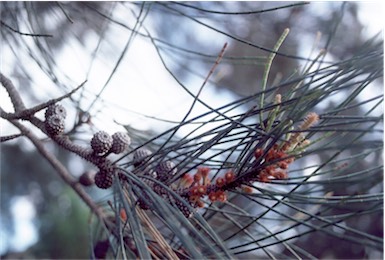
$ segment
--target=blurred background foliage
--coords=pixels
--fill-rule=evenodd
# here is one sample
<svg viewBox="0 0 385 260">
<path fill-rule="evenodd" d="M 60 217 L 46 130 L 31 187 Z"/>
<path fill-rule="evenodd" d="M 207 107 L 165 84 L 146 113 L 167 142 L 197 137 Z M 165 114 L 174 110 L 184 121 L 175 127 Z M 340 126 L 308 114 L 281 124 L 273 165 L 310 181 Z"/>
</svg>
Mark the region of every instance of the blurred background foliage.
<svg viewBox="0 0 385 260">
<path fill-rule="evenodd" d="M 9 47 L 17 58 L 19 50 L 27 51 L 49 78 L 60 88 L 64 88 L 57 74 L 61 71 L 55 64 L 55 53 L 76 42 L 82 45 L 86 53 L 93 53 L 87 45 L 87 37 L 92 37 L 113 44 L 115 39 L 105 38 L 106 31 L 117 28 L 137 31 L 150 18 L 149 25 L 153 31 L 152 41 L 161 49 L 162 56 L 171 64 L 170 68 L 181 81 L 186 82 L 194 75 L 209 71 L 218 52 L 217 43 L 230 43 L 222 63 L 223 68 L 213 75 L 217 92 L 221 94 L 224 88 L 239 97 L 252 95 L 260 87 L 268 52 L 275 44 L 285 28 L 290 28 L 290 33 L 274 61 L 270 74 L 268 85 L 287 79 L 305 62 L 317 33 L 321 31 L 319 45 L 327 48 L 328 58 L 342 60 L 358 52 L 369 37 L 363 33 L 364 26 L 358 18 L 360 2 L 325 2 L 321 4 L 311 4 L 288 2 L 161 2 L 134 3 L 110 2 L 1 2 L 1 45 Z M 79 258 L 89 258 L 88 223 L 89 211 L 69 188 L 65 186 L 42 157 L 24 141 L 1 143 L 1 229 L 8 235 L 4 236 L 3 257 L 60 258 L 70 259 Z M 297 239 L 296 245 L 319 258 L 375 258 L 383 254 L 379 251 L 333 237 L 315 232 Z M 27 196 L 34 206 L 36 213 L 34 223 L 38 233 L 38 241 L 23 252 L 15 252 L 8 239 L 14 231 L 13 217 L 10 210 L 13 197 Z M 364 193 L 382 192 L 382 150 L 376 147 L 370 158 L 354 162 L 355 172 L 364 171 L 372 166 L 378 166 L 371 180 L 365 179 L 350 185 L 342 185 L 336 181 L 325 184 L 324 191 L 334 190 L 334 196 L 349 194 L 352 190 Z M 379 238 L 383 237 L 383 212 L 374 210 L 372 214 L 364 214 L 346 225 Z M 30 91 L 31 79 L 28 63 L 16 62 L 13 68 L 7 68 L 23 87 L 23 95 L 36 102 L 44 102 L 41 93 Z M 52 146 L 52 152 L 71 169 L 77 169 L 75 175 L 89 167 L 74 156 Z M 136 22 L 114 19 L 113 12 L 141 14 Z M 364 115 L 366 111 L 359 105 L 346 112 L 350 115 Z M 334 207 L 330 209 L 334 215 L 345 214 L 351 210 L 351 203 L 347 209 Z M 325 151 L 317 161 L 326 162 L 331 151 Z M 344 145 L 344 140 L 351 139 L 356 134 L 352 134 L 344 139 L 338 139 L 335 146 Z M 25 37 L 18 32 L 46 35 L 42 37 Z M 337 99 L 324 106 L 337 107 L 341 101 Z M 351 154 L 346 154 L 345 158 L 357 154 L 354 149 L 361 151 L 362 147 L 350 149 Z M 372 90 L 382 94 L 382 87 L 379 83 Z M 96 190 L 90 189 L 90 193 L 99 196 Z M 134 37 L 147 37 L 139 33 Z M 144 131 L 144 138 L 148 139 L 154 135 L 148 137 Z M 81 106 L 73 101 L 79 110 Z M 107 57 L 108 53 L 98 54 Z M 278 6 L 290 6 L 285 9 Z M 265 11 L 256 14 L 257 10 Z M 382 48 L 381 42 L 377 47 Z"/>
</svg>

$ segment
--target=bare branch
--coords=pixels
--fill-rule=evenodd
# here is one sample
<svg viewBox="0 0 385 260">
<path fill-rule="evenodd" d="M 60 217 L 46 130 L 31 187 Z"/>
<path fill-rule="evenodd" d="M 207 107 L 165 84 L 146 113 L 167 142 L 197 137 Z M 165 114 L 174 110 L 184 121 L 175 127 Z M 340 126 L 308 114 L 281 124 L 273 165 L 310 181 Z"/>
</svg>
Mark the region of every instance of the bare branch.
<svg viewBox="0 0 385 260">
<path fill-rule="evenodd" d="M 2 25 L 9 29 L 10 30 L 23 36 L 40 37 L 53 37 L 53 35 L 43 34 L 36 34 L 24 33 L 17 30 L 13 28 L 7 24 L 5 23 L 1 20 L 0 21 L 1 25 Z"/>
<path fill-rule="evenodd" d="M 18 112 L 24 110 L 25 108 L 24 102 L 22 101 L 21 97 L 13 84 L 11 80 L 10 80 L 0 72 L 0 80 L 1 84 L 5 87 L 6 91 L 7 91 L 16 112 Z"/>
<path fill-rule="evenodd" d="M 86 80 L 77 87 L 68 93 L 58 98 L 52 99 L 48 101 L 31 108 L 22 110 L 15 113 L 8 113 L 2 110 L 1 111 L 0 116 L 5 119 L 9 120 L 18 119 L 27 119 L 31 117 L 34 114 L 41 110 L 66 98 L 67 98 L 73 94 L 82 87 L 83 87 L 87 80 Z M 6 79 L 11 83 L 12 87 L 13 85 L 10 80 Z"/>
</svg>

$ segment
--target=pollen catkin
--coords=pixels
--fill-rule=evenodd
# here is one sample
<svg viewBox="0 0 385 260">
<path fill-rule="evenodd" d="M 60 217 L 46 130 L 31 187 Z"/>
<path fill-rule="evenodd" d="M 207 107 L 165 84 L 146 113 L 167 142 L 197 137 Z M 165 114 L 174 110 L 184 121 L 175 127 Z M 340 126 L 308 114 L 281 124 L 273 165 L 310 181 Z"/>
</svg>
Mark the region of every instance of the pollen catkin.
<svg viewBox="0 0 385 260">
<path fill-rule="evenodd" d="M 299 127 L 299 130 L 306 130 L 317 123 L 319 119 L 319 117 L 317 113 L 311 112 L 305 118 L 303 122 Z"/>
<path fill-rule="evenodd" d="M 281 94 L 276 94 L 274 101 L 275 104 L 280 104 L 282 100 L 281 97 L 282 97 Z"/>
<path fill-rule="evenodd" d="M 52 115 L 46 119 L 45 122 L 45 128 L 47 132 L 50 136 L 55 136 L 60 134 L 64 132 L 65 123 L 63 117 L 59 115 Z"/>
<path fill-rule="evenodd" d="M 127 149 L 131 142 L 131 140 L 127 133 L 123 132 L 117 132 L 112 135 L 113 142 L 110 151 L 113 153 L 118 154 L 123 152 Z"/>
<path fill-rule="evenodd" d="M 112 138 L 107 132 L 103 131 L 98 131 L 100 132 L 95 133 L 90 143 L 92 148 L 95 153 L 99 155 L 107 153 L 111 148 L 113 144 L 113 140 Z"/>
<path fill-rule="evenodd" d="M 319 118 L 318 114 L 311 112 L 305 118 L 302 123 L 298 128 L 300 131 L 304 131 L 308 129 L 312 126 L 316 124 L 318 122 Z M 304 137 L 303 136 L 301 132 L 297 132 L 293 134 L 292 134 L 289 139 L 287 143 L 283 146 L 283 150 L 286 151 L 290 148 L 292 148 L 296 146 L 297 144 L 302 142 Z"/>
</svg>

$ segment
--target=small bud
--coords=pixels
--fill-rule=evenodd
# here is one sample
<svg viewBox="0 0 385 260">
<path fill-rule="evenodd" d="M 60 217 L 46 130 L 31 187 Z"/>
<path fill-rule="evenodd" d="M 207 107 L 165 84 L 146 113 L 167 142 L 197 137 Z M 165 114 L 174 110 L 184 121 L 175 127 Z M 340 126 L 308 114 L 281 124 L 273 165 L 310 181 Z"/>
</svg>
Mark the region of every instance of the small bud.
<svg viewBox="0 0 385 260">
<path fill-rule="evenodd" d="M 264 151 L 262 149 L 258 148 L 257 148 L 254 153 L 255 160 L 256 158 L 257 160 L 263 155 Z"/>
<path fill-rule="evenodd" d="M 218 179 L 217 177 L 216 184 L 218 187 L 221 187 L 225 185 L 225 181 L 224 178 L 220 177 Z"/>
<path fill-rule="evenodd" d="M 282 102 L 282 98 L 281 94 L 276 94 L 274 101 L 275 104 L 280 104 Z"/>
<path fill-rule="evenodd" d="M 231 171 L 226 172 L 225 177 L 226 183 L 228 183 L 234 180 L 235 176 L 234 172 L 230 170 Z"/>
<path fill-rule="evenodd" d="M 127 216 L 126 212 L 124 208 L 121 208 L 120 211 L 120 216 L 123 222 L 126 222 L 127 218 Z"/>
<path fill-rule="evenodd" d="M 210 201 L 213 202 L 217 201 L 218 197 L 217 199 L 217 195 L 216 192 L 212 191 L 213 192 L 210 192 L 209 196 L 208 196 Z"/>
<path fill-rule="evenodd" d="M 207 190 L 206 186 L 201 185 L 197 187 L 197 191 L 198 195 L 205 195 L 205 194 Z"/>
<path fill-rule="evenodd" d="M 95 172 L 91 171 L 87 171 L 83 173 L 79 178 L 79 183 L 86 187 L 89 186 L 93 185 L 94 183 Z"/>
<path fill-rule="evenodd" d="M 217 190 L 217 195 L 218 201 L 223 202 L 225 202 L 227 199 L 227 194 L 223 191 L 219 190 L 218 192 Z"/>
</svg>

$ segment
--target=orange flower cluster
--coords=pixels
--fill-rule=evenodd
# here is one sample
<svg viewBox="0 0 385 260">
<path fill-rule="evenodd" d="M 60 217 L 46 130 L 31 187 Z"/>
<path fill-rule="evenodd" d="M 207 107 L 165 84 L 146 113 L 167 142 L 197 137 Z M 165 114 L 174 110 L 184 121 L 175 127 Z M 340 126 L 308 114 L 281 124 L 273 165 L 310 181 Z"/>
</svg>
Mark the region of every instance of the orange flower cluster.
<svg viewBox="0 0 385 260">
<path fill-rule="evenodd" d="M 287 178 L 287 171 L 289 164 L 294 161 L 294 157 L 289 157 L 284 149 L 280 148 L 278 144 L 275 145 L 265 153 L 264 149 L 258 148 L 256 149 L 254 155 L 257 160 L 260 160 L 263 155 L 264 164 L 267 164 L 263 169 L 259 171 L 258 177 L 258 181 L 263 182 L 269 182 L 273 179 L 283 180 Z"/>
<path fill-rule="evenodd" d="M 235 179 L 235 175 L 231 170 L 227 172 L 224 176 L 216 179 L 215 183 L 211 183 L 211 181 L 208 175 L 211 169 L 207 167 L 199 167 L 194 175 L 186 174 L 181 178 L 180 186 L 188 189 L 188 198 L 190 202 L 193 206 L 202 207 L 204 206 L 204 202 L 202 200 L 206 195 L 210 201 L 213 202 L 217 201 L 224 202 L 227 200 L 227 195 L 225 190 L 223 189 L 225 185 L 230 183 Z"/>
</svg>

